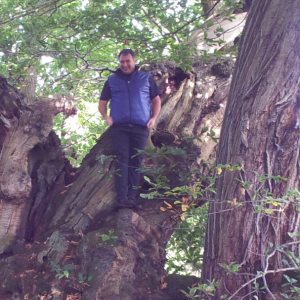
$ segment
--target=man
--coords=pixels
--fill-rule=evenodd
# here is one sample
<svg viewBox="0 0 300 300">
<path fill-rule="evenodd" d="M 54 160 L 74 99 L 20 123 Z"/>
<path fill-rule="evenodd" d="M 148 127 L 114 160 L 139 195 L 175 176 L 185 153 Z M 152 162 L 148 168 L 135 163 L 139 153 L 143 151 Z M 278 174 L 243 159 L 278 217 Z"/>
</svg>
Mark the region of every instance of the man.
<svg viewBox="0 0 300 300">
<path fill-rule="evenodd" d="M 119 207 L 137 208 L 136 199 L 137 187 L 139 186 L 140 174 L 135 170 L 141 166 L 142 158 L 142 154 L 138 154 L 137 149 L 144 151 L 149 134 L 149 131 L 154 125 L 161 108 L 160 91 L 151 75 L 147 73 L 139 71 L 136 65 L 135 53 L 129 49 L 123 49 L 118 56 L 119 62 L 119 68 L 114 75 L 111 75 L 105 83 L 100 97 L 99 106 L 99 110 L 109 126 L 113 149 L 117 159 L 115 166 L 116 171 L 115 178 L 115 185 Z M 107 115 L 107 104 L 110 99 L 110 116 Z"/>
</svg>

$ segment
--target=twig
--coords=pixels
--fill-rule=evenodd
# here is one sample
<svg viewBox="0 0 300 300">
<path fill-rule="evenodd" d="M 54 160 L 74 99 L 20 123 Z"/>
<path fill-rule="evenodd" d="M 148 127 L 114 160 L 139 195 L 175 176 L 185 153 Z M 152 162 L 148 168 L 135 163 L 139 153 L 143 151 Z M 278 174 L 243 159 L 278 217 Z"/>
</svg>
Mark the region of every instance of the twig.
<svg viewBox="0 0 300 300">
<path fill-rule="evenodd" d="M 263 274 L 260 274 L 256 276 L 255 277 L 244 284 L 233 294 L 227 299 L 230 300 L 240 291 L 249 284 L 258 279 L 259 278 L 263 277 Z M 265 274 L 275 274 L 275 273 L 291 271 L 299 270 L 299 268 L 282 268 L 284 269 L 270 270 L 265 272 Z"/>
<path fill-rule="evenodd" d="M 40 10 L 48 7 L 61 1 L 63 0 L 54 0 L 56 1 L 46 3 L 38 7 L 33 8 L 27 11 L 23 12 L 20 13 L 15 16 L 14 16 L 9 19 L 0 22 L 0 26 L 3 25 L 5 25 L 18 19 L 34 13 L 36 13 Z M 69 0 L 59 6 L 60 7 L 66 4 L 71 3 L 76 1 L 74 0 Z M 57 8 L 56 4 L 55 7 L 48 10 L 40 15 L 40 16 L 43 14 L 52 10 L 56 10 Z"/>
<path fill-rule="evenodd" d="M 277 250 L 276 248 L 273 252 L 266 257 L 266 264 L 265 269 L 262 275 L 264 276 L 262 276 L 264 284 L 264 285 L 268 293 L 273 300 L 277 300 L 276 299 L 268 287 L 267 282 L 265 276 L 267 269 L 268 271 L 269 263 L 269 259 L 273 256 L 274 256 Z"/>
<path fill-rule="evenodd" d="M 241 290 L 254 281 L 255 281 L 259 278 L 262 278 L 264 282 L 266 289 L 273 300 L 277 300 L 276 299 L 270 290 L 269 290 L 265 276 L 267 274 L 272 274 L 282 272 L 293 271 L 297 270 L 298 271 L 300 270 L 299 266 L 295 265 L 293 261 L 293 263 L 294 267 L 277 269 L 278 270 L 267 270 L 269 265 L 268 260 L 273 256 L 274 256 L 277 251 L 287 256 L 291 259 L 286 252 L 279 248 L 297 244 L 300 244 L 300 241 L 294 241 L 296 242 L 292 242 L 281 245 L 275 249 L 272 253 L 267 256 L 266 261 L 266 266 L 264 272 L 261 273 L 257 275 L 252 279 L 248 281 L 244 284 L 233 294 L 228 298 L 228 300 L 232 299 L 234 296 L 238 294 Z"/>
<path fill-rule="evenodd" d="M 221 0 L 218 0 L 205 14 L 198 16 L 195 17 L 189 21 L 188 22 L 177 29 L 176 30 L 165 35 L 166 36 L 172 35 L 177 33 L 185 27 L 192 23 L 198 19 L 202 17 L 204 17 L 210 14 L 210 13 L 217 5 L 217 4 L 221 2 Z"/>
</svg>

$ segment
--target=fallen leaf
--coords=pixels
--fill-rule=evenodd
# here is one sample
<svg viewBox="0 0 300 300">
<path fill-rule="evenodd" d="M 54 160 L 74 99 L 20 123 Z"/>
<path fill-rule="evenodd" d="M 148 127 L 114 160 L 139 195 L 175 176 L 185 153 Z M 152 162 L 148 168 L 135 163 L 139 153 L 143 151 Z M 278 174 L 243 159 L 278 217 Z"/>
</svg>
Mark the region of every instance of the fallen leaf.
<svg viewBox="0 0 300 300">
<path fill-rule="evenodd" d="M 161 286 L 161 289 L 166 289 L 167 287 L 167 283 L 163 283 Z"/>
<path fill-rule="evenodd" d="M 165 201 L 163 202 L 169 207 L 167 208 L 172 208 L 172 205 Z"/>
<path fill-rule="evenodd" d="M 187 203 L 188 201 L 189 200 L 185 197 L 182 197 L 183 203 Z"/>
<path fill-rule="evenodd" d="M 187 210 L 189 206 L 185 204 L 181 204 L 183 205 L 181 207 L 182 211 L 187 211 Z"/>
</svg>

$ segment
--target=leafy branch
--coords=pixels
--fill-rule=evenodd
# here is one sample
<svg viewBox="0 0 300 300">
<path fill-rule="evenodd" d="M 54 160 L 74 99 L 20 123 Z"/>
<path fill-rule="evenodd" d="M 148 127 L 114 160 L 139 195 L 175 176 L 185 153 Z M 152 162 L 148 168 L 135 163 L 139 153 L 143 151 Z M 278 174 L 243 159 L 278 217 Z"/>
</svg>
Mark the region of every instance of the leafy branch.
<svg viewBox="0 0 300 300">
<path fill-rule="evenodd" d="M 63 3 L 58 6 L 56 5 L 57 3 L 63 1 L 61 0 L 55 0 L 53 1 L 44 3 L 39 6 L 35 7 L 25 11 L 23 11 L 20 13 L 15 15 L 11 15 L 10 18 L 0 22 L 0 26 L 3 25 L 5 25 L 16 20 L 32 14 L 36 14 L 39 16 L 41 16 L 51 11 L 56 11 L 57 9 L 58 8 L 70 3 L 75 2 L 77 1 L 75 0 L 69 0 Z M 45 11 L 40 14 L 38 14 L 36 13 L 42 10 L 48 8 L 52 6 L 55 6 Z"/>
</svg>

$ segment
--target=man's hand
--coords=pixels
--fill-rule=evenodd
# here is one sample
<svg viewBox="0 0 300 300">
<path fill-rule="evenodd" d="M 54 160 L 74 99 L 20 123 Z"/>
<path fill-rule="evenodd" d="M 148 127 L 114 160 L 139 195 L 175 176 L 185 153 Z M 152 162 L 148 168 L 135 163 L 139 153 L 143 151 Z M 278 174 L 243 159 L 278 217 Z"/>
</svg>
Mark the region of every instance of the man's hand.
<svg viewBox="0 0 300 300">
<path fill-rule="evenodd" d="M 110 126 L 114 125 L 113 124 L 113 120 L 111 116 L 107 116 L 105 119 L 107 124 Z"/>
<path fill-rule="evenodd" d="M 156 118 L 152 118 L 154 117 L 150 118 L 147 124 L 147 128 L 149 129 L 153 128 L 155 124 Z"/>
<path fill-rule="evenodd" d="M 158 95 L 152 99 L 152 116 L 149 120 L 147 124 L 147 128 L 150 129 L 154 127 L 155 123 L 160 111 L 161 107 L 161 100 L 159 95 Z"/>
<path fill-rule="evenodd" d="M 106 123 L 110 126 L 114 125 L 113 124 L 113 120 L 112 117 L 107 115 L 107 105 L 108 101 L 104 100 L 100 100 L 99 103 L 99 111 L 103 117 L 106 121 Z"/>
</svg>

